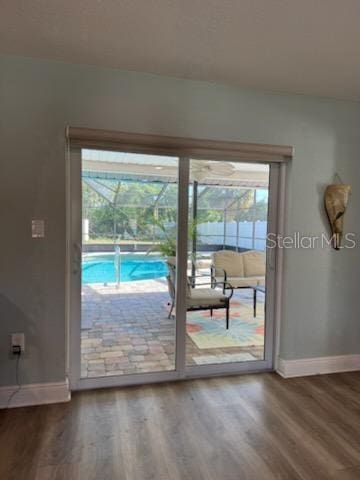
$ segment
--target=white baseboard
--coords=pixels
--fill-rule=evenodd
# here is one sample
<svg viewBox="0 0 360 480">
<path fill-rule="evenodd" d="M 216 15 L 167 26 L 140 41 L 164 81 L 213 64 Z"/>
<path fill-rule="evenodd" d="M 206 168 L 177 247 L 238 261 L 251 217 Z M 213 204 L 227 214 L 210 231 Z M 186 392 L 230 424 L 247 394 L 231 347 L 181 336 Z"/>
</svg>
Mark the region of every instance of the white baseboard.
<svg viewBox="0 0 360 480">
<path fill-rule="evenodd" d="M 326 357 L 311 358 L 291 360 L 285 360 L 281 358 L 278 358 L 277 366 L 276 370 L 282 377 L 287 378 L 323 374 L 327 374 L 350 371 L 360 370 L 360 354 L 354 354 L 352 355 L 346 355 Z"/>
<path fill-rule="evenodd" d="M 70 401 L 71 397 L 68 381 L 52 383 L 34 384 L 23 385 L 19 391 L 15 393 L 9 405 L 9 408 L 17 407 L 41 405 L 45 404 L 58 403 Z M 11 386 L 9 387 L 0 387 L 0 408 L 7 408 L 10 396 L 19 388 L 15 386 Z"/>
</svg>

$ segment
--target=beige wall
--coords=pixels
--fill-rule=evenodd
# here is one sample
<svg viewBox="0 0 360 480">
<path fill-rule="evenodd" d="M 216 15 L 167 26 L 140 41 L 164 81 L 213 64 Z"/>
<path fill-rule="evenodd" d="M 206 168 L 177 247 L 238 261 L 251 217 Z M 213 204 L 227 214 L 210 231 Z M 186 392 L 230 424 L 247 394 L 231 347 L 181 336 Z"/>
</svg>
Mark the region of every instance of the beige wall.
<svg viewBox="0 0 360 480">
<path fill-rule="evenodd" d="M 27 351 L 22 364 L 21 374 L 23 383 L 32 383 L 63 380 L 65 373 L 65 155 L 64 129 L 66 125 L 226 140 L 294 145 L 295 155 L 288 177 L 287 232 L 322 233 L 326 226 L 322 208 L 322 189 L 338 170 L 343 179 L 353 184 L 353 193 L 346 219 L 346 228 L 360 234 L 360 222 L 358 213 L 360 176 L 359 159 L 360 138 L 359 133 L 360 106 L 356 103 L 301 96 L 280 95 L 242 90 L 213 84 L 106 69 L 0 56 L 0 216 L 1 222 L 0 257 L 0 386 L 14 383 L 14 360 L 9 358 L 9 334 L 18 330 L 26 333 Z M 281 355 L 288 359 L 352 353 L 360 353 L 359 286 L 360 257 L 358 249 L 338 252 L 326 250 L 293 250 L 285 252 L 285 273 L 284 316 L 281 335 Z M 31 218 L 44 218 L 46 222 L 46 239 L 31 240 Z"/>
</svg>

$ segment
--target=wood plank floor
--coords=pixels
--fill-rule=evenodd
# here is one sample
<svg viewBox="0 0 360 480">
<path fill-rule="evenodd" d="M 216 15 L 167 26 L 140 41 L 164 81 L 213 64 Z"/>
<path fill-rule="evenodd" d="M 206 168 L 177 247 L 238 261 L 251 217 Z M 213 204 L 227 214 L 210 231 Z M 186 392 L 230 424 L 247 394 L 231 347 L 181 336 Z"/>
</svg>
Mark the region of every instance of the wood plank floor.
<svg viewBox="0 0 360 480">
<path fill-rule="evenodd" d="M 249 375 L 78 393 L 74 394 L 71 403 L 0 411 L 0 480 L 150 480 L 273 480 L 347 480 L 360 479 L 360 373 L 350 373 L 285 380 L 274 374 Z"/>
</svg>

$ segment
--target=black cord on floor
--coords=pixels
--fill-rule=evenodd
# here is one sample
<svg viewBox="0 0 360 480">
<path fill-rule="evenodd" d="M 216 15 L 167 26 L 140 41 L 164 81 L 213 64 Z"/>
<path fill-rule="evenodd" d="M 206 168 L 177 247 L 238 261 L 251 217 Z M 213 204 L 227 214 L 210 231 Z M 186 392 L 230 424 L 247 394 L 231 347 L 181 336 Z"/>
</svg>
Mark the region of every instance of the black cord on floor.
<svg viewBox="0 0 360 480">
<path fill-rule="evenodd" d="M 13 391 L 9 397 L 6 408 L 9 408 L 12 400 L 18 393 L 21 389 L 21 386 L 19 372 L 19 366 L 20 362 L 21 352 L 19 352 L 18 356 L 17 354 L 16 367 L 16 373 L 15 371 L 17 389 Z"/>
</svg>

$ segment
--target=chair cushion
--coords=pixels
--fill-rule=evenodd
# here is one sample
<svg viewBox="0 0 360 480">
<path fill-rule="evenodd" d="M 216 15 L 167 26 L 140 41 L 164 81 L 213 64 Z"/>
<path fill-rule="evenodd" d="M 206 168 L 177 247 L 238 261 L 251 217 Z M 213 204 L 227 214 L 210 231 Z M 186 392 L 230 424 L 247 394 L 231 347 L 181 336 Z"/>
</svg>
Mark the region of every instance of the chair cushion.
<svg viewBox="0 0 360 480">
<path fill-rule="evenodd" d="M 228 277 L 227 281 L 233 288 L 248 287 L 252 287 L 265 284 L 265 277 Z"/>
<path fill-rule="evenodd" d="M 187 303 L 187 307 L 214 306 L 223 305 L 225 306 L 227 299 L 226 295 L 223 294 L 221 290 L 214 289 L 210 288 L 191 288 L 191 295 L 186 299 Z"/>
<path fill-rule="evenodd" d="M 258 277 L 231 277 L 227 278 L 227 283 L 229 283 L 233 288 L 250 287 L 254 287 L 260 285 L 265 285 L 265 276 L 260 276 Z M 220 284 L 223 280 L 223 277 L 216 277 L 216 282 L 217 280 Z"/>
<path fill-rule="evenodd" d="M 244 276 L 246 277 L 265 276 L 266 265 L 265 264 L 265 253 L 258 251 L 249 251 L 242 254 L 244 266 Z M 240 276 L 239 274 L 235 276 Z"/>
<path fill-rule="evenodd" d="M 174 263 L 173 264 L 172 257 L 170 257 L 167 259 L 168 271 L 168 275 L 169 281 L 173 284 L 173 288 L 175 289 L 176 279 L 176 272 L 175 268 L 176 266 L 176 262 Z"/>
<path fill-rule="evenodd" d="M 170 282 L 169 288 L 169 292 L 171 296 L 171 289 L 175 292 L 176 278 L 176 257 L 168 257 L 167 260 L 168 269 L 169 273 L 168 278 L 168 282 Z M 191 286 L 188 276 L 187 279 L 187 296 L 190 296 Z M 175 293 L 174 294 L 175 297 Z"/>
<path fill-rule="evenodd" d="M 176 267 L 176 257 L 174 256 L 168 256 L 167 259 L 167 263 L 175 267 Z"/>
<path fill-rule="evenodd" d="M 223 270 L 225 270 L 228 276 L 244 277 L 244 268 L 243 257 L 241 253 L 236 252 L 229 250 L 223 250 L 213 253 L 212 257 L 216 276 L 223 275 Z"/>
</svg>

